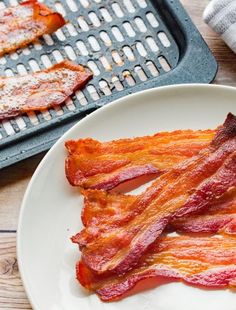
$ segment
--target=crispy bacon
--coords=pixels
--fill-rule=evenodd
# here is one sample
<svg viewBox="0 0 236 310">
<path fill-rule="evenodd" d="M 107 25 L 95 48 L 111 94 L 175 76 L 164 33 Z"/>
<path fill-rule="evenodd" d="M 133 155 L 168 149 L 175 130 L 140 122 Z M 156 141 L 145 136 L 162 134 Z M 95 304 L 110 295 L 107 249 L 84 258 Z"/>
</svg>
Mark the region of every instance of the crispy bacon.
<svg viewBox="0 0 236 310">
<path fill-rule="evenodd" d="M 137 198 L 138 197 L 130 195 L 114 194 L 108 193 L 104 191 L 98 190 L 84 190 L 80 192 L 84 195 L 84 206 L 81 217 L 85 228 L 80 232 L 71 238 L 73 243 L 77 243 L 81 248 L 94 240 L 108 231 L 110 232 L 115 229 L 120 228 L 130 221 L 135 215 L 137 211 L 136 207 L 134 203 Z"/>
<path fill-rule="evenodd" d="M 221 238 L 213 237 L 205 237 L 197 238 L 186 236 L 180 236 L 176 237 L 163 237 L 156 241 L 142 257 L 134 269 L 128 271 L 125 275 L 117 277 L 116 275 L 100 275 L 94 274 L 81 260 L 77 265 L 77 278 L 84 287 L 88 289 L 96 292 L 103 301 L 112 301 L 127 296 L 127 292 L 131 290 L 138 282 L 145 279 L 156 278 L 156 283 L 161 285 L 164 279 L 171 281 L 182 281 L 195 286 L 214 288 L 236 288 L 236 239 L 225 236 Z"/>
<path fill-rule="evenodd" d="M 145 193 L 138 197 L 135 201 L 136 211 L 132 220 L 122 227 L 107 232 L 101 236 L 87 244 L 82 249 L 82 257 L 85 264 L 92 270 L 99 274 L 109 272 L 114 272 L 121 274 L 133 267 L 146 250 L 160 235 L 170 221 L 194 212 L 202 210 L 217 202 L 224 194 L 231 190 L 235 190 L 236 184 L 236 117 L 231 114 L 229 114 L 223 128 L 219 130 L 210 146 L 202 151 L 194 157 L 178 165 L 163 175 L 148 188 Z"/>
<path fill-rule="evenodd" d="M 74 91 L 83 87 L 92 76 L 91 72 L 82 66 L 69 61 L 64 61 L 50 68 L 35 73 L 22 76 L 4 78 L 0 78 L 0 96 L 1 100 L 0 105 L 0 120 L 5 119 L 19 115 L 29 111 L 41 111 L 60 104 L 64 102 Z"/>
<path fill-rule="evenodd" d="M 176 221 L 171 222 L 171 228 L 169 229 L 182 233 L 201 233 L 199 234 L 205 233 L 216 234 L 214 233 L 228 234 L 232 236 L 236 236 L 236 196 L 231 197 L 225 201 L 219 203 L 219 204 L 211 206 L 207 211 L 206 214 L 200 214 L 190 216 L 180 219 L 174 220 Z"/>
<path fill-rule="evenodd" d="M 60 14 L 53 11 L 43 4 L 39 3 L 35 0 L 28 0 L 30 1 L 23 2 L 16 6 L 0 10 L 0 56 L 6 53 L 13 51 L 30 43 L 34 41 L 39 37 L 45 34 L 50 34 L 54 32 L 61 27 L 66 23 L 64 19 Z"/>
<path fill-rule="evenodd" d="M 187 130 L 179 131 L 159 133 L 153 136 L 140 137 L 132 139 L 123 139 L 102 143 L 96 140 L 90 138 L 86 139 L 81 139 L 76 141 L 72 140 L 66 142 L 66 148 L 68 149 L 69 155 L 66 161 L 66 176 L 71 185 L 87 188 L 109 190 L 126 181 L 145 175 L 158 175 L 169 170 L 173 166 L 182 161 L 195 155 L 209 144 L 216 132 L 212 130 L 198 131 Z"/>
<path fill-rule="evenodd" d="M 127 224 L 136 214 L 136 206 L 134 202 L 137 198 L 136 196 L 119 194 L 112 194 L 97 190 L 85 190 L 81 192 L 84 196 L 84 207 L 82 213 L 82 220 L 85 227 L 82 231 L 72 237 L 72 242 L 79 244 L 81 248 L 85 246 L 96 238 L 123 226 Z M 226 234 L 233 236 L 236 234 L 236 194 L 234 193 L 222 198 L 218 203 L 211 206 L 202 214 L 202 213 L 184 217 L 170 222 L 167 231 L 175 231 L 182 233 L 215 234 L 215 233 Z"/>
</svg>

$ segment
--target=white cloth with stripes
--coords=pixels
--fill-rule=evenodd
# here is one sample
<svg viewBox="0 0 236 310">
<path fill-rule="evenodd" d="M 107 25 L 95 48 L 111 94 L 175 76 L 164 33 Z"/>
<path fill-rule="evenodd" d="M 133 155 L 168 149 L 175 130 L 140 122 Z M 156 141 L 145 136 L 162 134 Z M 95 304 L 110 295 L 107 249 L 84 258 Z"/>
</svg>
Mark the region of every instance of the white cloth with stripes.
<svg viewBox="0 0 236 310">
<path fill-rule="evenodd" d="M 217 33 L 218 33 L 230 48 L 236 53 L 236 0 L 212 0 L 208 5 L 205 10 L 203 16 L 204 21 Z"/>
</svg>

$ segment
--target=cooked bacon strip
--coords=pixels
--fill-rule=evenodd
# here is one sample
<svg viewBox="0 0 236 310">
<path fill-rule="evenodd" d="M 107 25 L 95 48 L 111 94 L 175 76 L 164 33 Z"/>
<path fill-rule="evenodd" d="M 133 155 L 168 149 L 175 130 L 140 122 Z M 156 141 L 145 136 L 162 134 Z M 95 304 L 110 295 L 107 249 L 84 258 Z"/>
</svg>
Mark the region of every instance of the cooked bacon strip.
<svg viewBox="0 0 236 310">
<path fill-rule="evenodd" d="M 210 146 L 194 157 L 175 167 L 167 173 L 163 175 L 149 187 L 143 195 L 139 196 L 135 202 L 136 207 L 136 211 L 132 220 L 122 227 L 111 231 L 91 242 L 82 248 L 82 254 L 83 260 L 87 266 L 97 273 L 104 273 L 110 271 L 122 274 L 134 266 L 145 251 L 160 235 L 170 221 L 194 212 L 202 210 L 217 202 L 224 194 L 236 188 L 236 117 L 231 114 L 229 114 L 223 127 L 219 130 Z M 142 205 L 146 205 L 145 209 Z"/>
<path fill-rule="evenodd" d="M 82 66 L 69 61 L 64 61 L 49 68 L 35 73 L 22 76 L 4 78 L 0 78 L 0 120 L 5 119 L 19 115 L 29 111 L 39 111 L 47 109 L 51 107 L 59 105 L 65 101 L 74 91 L 83 87 L 92 76 L 91 72 Z"/>
<path fill-rule="evenodd" d="M 195 215 L 189 216 L 185 218 L 176 220 L 171 223 L 171 229 L 181 233 L 212 233 L 210 234 L 219 233 L 228 234 L 232 236 L 236 235 L 236 198 L 235 194 L 233 199 L 228 199 L 227 201 L 219 203 L 218 205 L 214 205 L 207 210 L 206 214 L 200 215 Z"/>
<path fill-rule="evenodd" d="M 66 148 L 68 149 L 69 155 L 66 161 L 66 175 L 71 185 L 87 188 L 109 190 L 124 182 L 144 175 L 159 174 L 165 172 L 178 163 L 197 154 L 210 143 L 215 133 L 213 130 L 197 131 L 187 130 L 179 131 L 159 133 L 153 136 L 140 137 L 132 139 L 122 139 L 103 143 L 89 138 L 76 141 L 72 140 L 66 142 Z"/>
<path fill-rule="evenodd" d="M 86 245 L 107 232 L 120 228 L 129 222 L 135 215 L 137 210 L 134 202 L 137 200 L 137 196 L 118 194 L 114 194 L 99 190 L 82 190 L 81 192 L 84 197 L 84 207 L 81 215 L 82 221 L 85 227 L 83 230 L 71 238 L 73 242 L 79 244 L 80 248 Z"/>
<path fill-rule="evenodd" d="M 123 295 L 131 290 L 139 281 L 151 278 L 156 278 L 159 284 L 162 284 L 163 280 L 175 281 L 179 280 L 195 286 L 205 287 L 217 289 L 222 288 L 236 288 L 236 239 L 225 236 L 221 238 L 213 237 L 205 237 L 197 238 L 185 236 L 180 236 L 176 237 L 162 237 L 151 246 L 146 254 L 142 256 L 136 267 L 122 276 L 110 275 L 112 276 L 98 275 L 94 274 L 82 261 L 77 264 L 77 278 L 84 287 L 92 291 L 95 291 L 103 301 L 114 301 L 128 295 Z"/>
<path fill-rule="evenodd" d="M 29 0 L 21 3 L 17 6 L 7 8 L 0 11 L 0 56 L 6 53 L 13 51 L 30 43 L 34 41 L 41 36 L 45 34 L 50 34 L 54 32 L 61 27 L 66 23 L 64 19 L 60 14 L 53 11 L 43 4 L 39 3 L 35 0 Z"/>
<path fill-rule="evenodd" d="M 94 240 L 96 238 L 114 230 L 122 227 L 130 221 L 137 210 L 134 202 L 137 198 L 136 196 L 128 195 L 105 193 L 107 192 L 96 190 L 85 190 L 81 192 L 84 196 L 84 207 L 82 213 L 82 220 L 85 227 L 83 230 L 71 238 L 73 242 L 78 244 L 82 247 Z M 209 207 L 204 214 L 198 214 L 181 218 L 173 221 L 169 224 L 168 229 L 170 231 L 177 231 L 181 233 L 200 233 L 198 234 L 208 233 L 212 234 L 219 233 L 223 233 L 232 235 L 236 235 L 236 194 L 232 193 L 215 204 Z"/>
</svg>

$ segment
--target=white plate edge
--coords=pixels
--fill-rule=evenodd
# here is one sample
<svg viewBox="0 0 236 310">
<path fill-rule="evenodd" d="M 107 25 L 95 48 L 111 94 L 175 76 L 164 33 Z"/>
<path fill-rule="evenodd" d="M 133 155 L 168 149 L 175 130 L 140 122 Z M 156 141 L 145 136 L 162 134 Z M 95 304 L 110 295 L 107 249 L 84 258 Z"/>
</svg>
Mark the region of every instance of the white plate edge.
<svg viewBox="0 0 236 310">
<path fill-rule="evenodd" d="M 96 117 L 99 113 L 103 113 L 103 110 L 111 109 L 115 106 L 119 104 L 123 104 L 131 98 L 137 97 L 141 95 L 144 96 L 151 93 L 160 92 L 170 89 L 172 90 L 176 89 L 179 90 L 188 88 L 199 89 L 206 88 L 204 89 L 215 88 L 227 91 L 235 91 L 236 94 L 236 88 L 232 86 L 221 85 L 211 84 L 182 84 L 170 85 L 149 89 L 132 94 L 126 96 L 118 99 L 104 106 L 93 112 L 81 120 L 77 123 L 71 128 L 63 134 L 48 152 L 41 161 L 35 171 L 28 185 L 23 198 L 20 209 L 17 228 L 16 245 L 16 249 L 18 266 L 22 282 L 24 288 L 31 305 L 34 310 L 41 310 L 34 300 L 27 283 L 22 261 L 21 262 L 20 239 L 20 233 L 22 224 L 22 220 L 25 207 L 27 199 L 33 185 L 33 184 L 39 173 L 39 172 L 50 156 L 56 147 L 64 140 L 66 136 L 69 136 L 72 131 L 77 127 L 81 125 L 88 120 Z"/>
</svg>

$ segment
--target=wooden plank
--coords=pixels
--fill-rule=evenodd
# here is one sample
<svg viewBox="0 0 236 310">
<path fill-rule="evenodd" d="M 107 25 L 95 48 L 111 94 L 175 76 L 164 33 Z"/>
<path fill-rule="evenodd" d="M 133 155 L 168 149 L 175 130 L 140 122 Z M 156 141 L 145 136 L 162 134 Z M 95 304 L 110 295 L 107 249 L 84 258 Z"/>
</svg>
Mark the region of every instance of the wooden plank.
<svg viewBox="0 0 236 310">
<path fill-rule="evenodd" d="M 7 234 L 9 233 L 0 233 L 0 309 L 3 310 L 18 309 L 16 310 L 27 309 L 32 309 L 27 299 L 20 277 L 17 264 L 16 251 L 16 233 Z"/>
<path fill-rule="evenodd" d="M 17 226 L 17 221 L 21 203 L 24 193 L 33 173 L 43 156 L 43 153 L 34 157 L 11 166 L 0 171 L 0 230 L 16 230 Z"/>
</svg>

